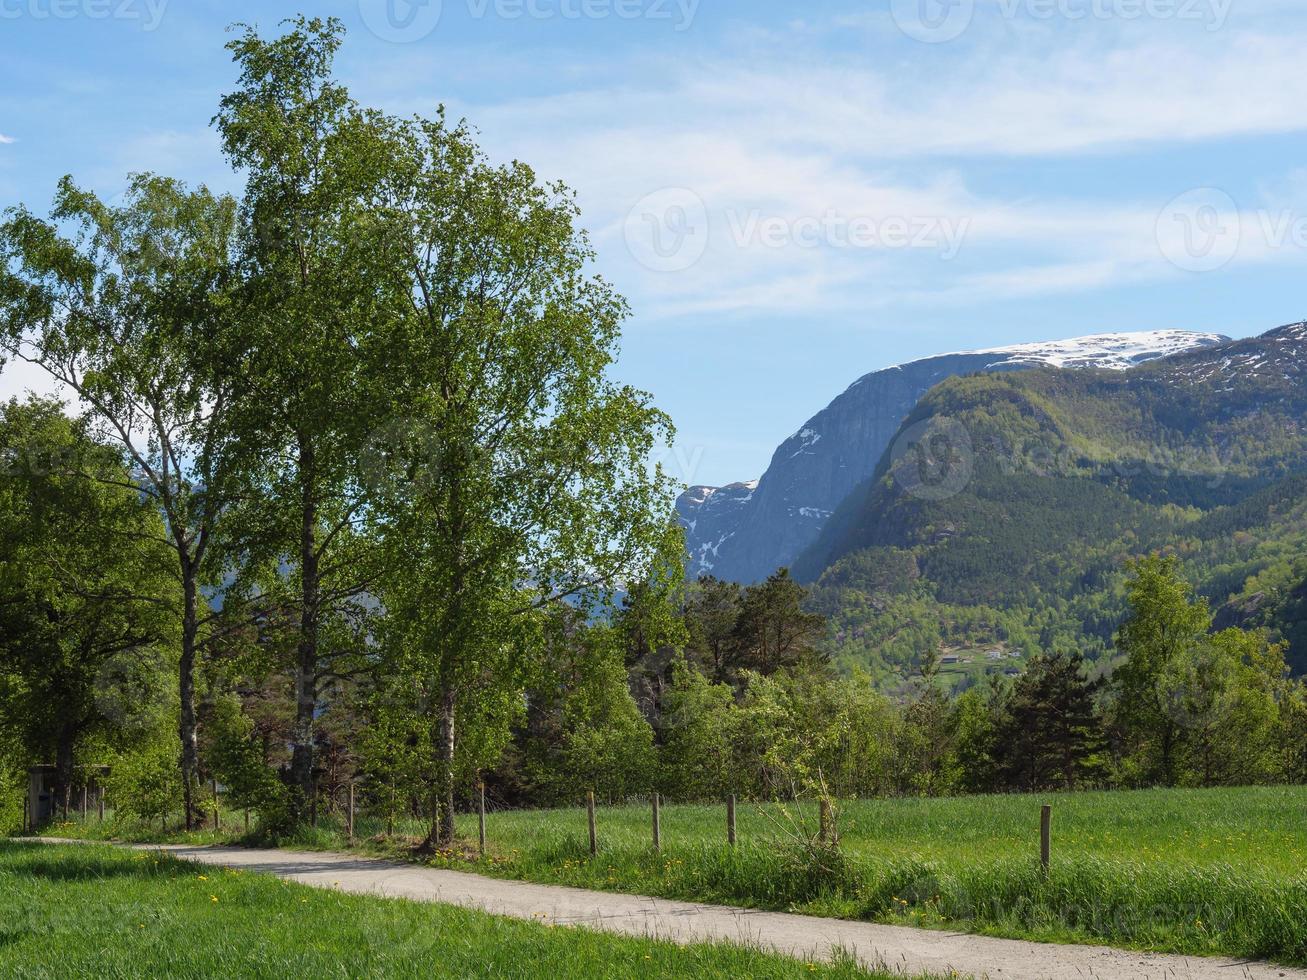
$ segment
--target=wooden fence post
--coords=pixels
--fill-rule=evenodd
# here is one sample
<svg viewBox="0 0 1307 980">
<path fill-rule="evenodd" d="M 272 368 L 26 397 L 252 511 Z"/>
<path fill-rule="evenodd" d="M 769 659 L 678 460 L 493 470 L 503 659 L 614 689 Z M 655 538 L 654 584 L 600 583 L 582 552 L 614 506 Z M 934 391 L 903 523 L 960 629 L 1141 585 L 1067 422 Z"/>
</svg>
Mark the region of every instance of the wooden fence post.
<svg viewBox="0 0 1307 980">
<path fill-rule="evenodd" d="M 595 857 L 598 852 L 598 844 L 596 827 L 595 804 L 595 795 L 592 790 L 587 792 L 587 810 L 590 854 Z"/>
<path fill-rule="evenodd" d="M 1044 804 L 1041 811 L 1041 837 L 1040 858 L 1043 871 L 1047 874 L 1050 868 L 1051 848 L 1051 817 L 1052 809 L 1051 805 Z"/>
<path fill-rule="evenodd" d="M 822 796 L 819 801 L 819 835 L 822 843 L 830 843 L 833 835 L 832 830 L 832 817 L 830 801 L 827 797 Z"/>
<path fill-rule="evenodd" d="M 105 793 L 103 785 L 97 785 L 97 798 L 98 822 L 103 824 L 105 816 Z"/>
<path fill-rule="evenodd" d="M 85 781 L 82 786 L 81 801 L 81 818 L 84 823 L 89 812 L 88 797 L 89 789 L 88 785 Z"/>
<path fill-rule="evenodd" d="M 24 795 L 24 811 L 23 828 L 24 832 L 35 831 L 31 817 L 31 811 L 30 796 Z"/>
<path fill-rule="evenodd" d="M 485 783 L 481 780 L 478 787 L 478 836 L 480 856 L 484 858 L 486 851 L 486 802 Z"/>
<path fill-rule="evenodd" d="M 354 841 L 355 833 L 355 783 L 352 779 L 349 784 L 348 799 L 347 837 L 351 845 Z"/>
<path fill-rule="evenodd" d="M 727 824 L 728 844 L 733 847 L 736 845 L 737 837 L 736 810 L 736 798 L 735 794 L 730 794 L 727 801 Z"/>
<path fill-rule="evenodd" d="M 660 805 L 660 799 L 659 794 L 655 792 L 652 795 L 651 801 L 652 805 L 652 830 L 653 848 L 655 852 L 660 852 L 661 848 Z"/>
</svg>

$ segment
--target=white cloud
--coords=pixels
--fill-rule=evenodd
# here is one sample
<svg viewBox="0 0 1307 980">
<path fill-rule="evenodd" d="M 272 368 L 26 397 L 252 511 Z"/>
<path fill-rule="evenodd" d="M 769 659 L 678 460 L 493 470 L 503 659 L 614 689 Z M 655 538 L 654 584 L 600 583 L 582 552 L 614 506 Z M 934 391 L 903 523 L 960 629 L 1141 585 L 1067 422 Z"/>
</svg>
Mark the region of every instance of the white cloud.
<svg viewBox="0 0 1307 980">
<path fill-rule="evenodd" d="M 738 140 L 767 146 L 816 149 L 849 159 L 900 160 L 943 155 L 1036 156 L 1104 151 L 1121 147 L 1279 133 L 1307 129 L 1307 75 L 1297 69 L 1306 32 L 1224 34 L 1183 39 L 1145 37 L 1139 44 L 1106 44 L 1097 38 L 1049 50 L 1046 44 L 980 47 L 951 61 L 945 74 L 934 61 L 876 63 L 874 58 L 837 60 L 781 50 L 774 59 L 724 60 L 709 64 L 668 59 L 646 76 L 668 80 L 662 84 L 550 94 L 470 108 L 475 121 L 490 133 L 511 122 L 513 128 L 557 140 L 560 125 L 568 134 L 600 133 L 620 141 L 673 134 Z"/>
<path fill-rule="evenodd" d="M 960 292 L 999 298 L 1086 290 L 1180 274 L 1158 247 L 1157 215 L 1180 186 L 1153 201 L 1125 181 L 1115 199 L 1077 200 L 1075 186 L 1030 191 L 976 190 L 968 178 L 975 160 L 1007 160 L 1018 173 L 1021 158 L 1105 157 L 1147 146 L 1170 146 L 1307 130 L 1307 74 L 1298 69 L 1306 32 L 1271 34 L 1226 32 L 1126 36 L 1107 31 L 1051 49 L 1044 37 L 952 53 L 948 73 L 928 59 L 842 59 L 779 43 L 764 72 L 755 58 L 688 62 L 672 59 L 638 77 L 658 80 L 464 106 L 494 156 L 529 159 L 544 176 L 562 178 L 576 188 L 601 256 L 642 316 L 812 311 L 942 300 Z M 768 247 L 731 234 L 750 214 L 790 222 L 834 214 L 845 219 L 898 217 L 966 224 L 962 250 L 953 262 L 928 249 Z M 644 270 L 628 255 L 622 233 L 631 207 L 653 191 L 686 187 L 703 199 L 711 224 L 708 250 L 694 266 L 672 275 Z M 1270 262 L 1285 254 L 1248 237 L 1235 262 Z"/>
<path fill-rule="evenodd" d="M 16 139 L 0 132 L 0 145 L 7 145 L 15 143 Z"/>
</svg>

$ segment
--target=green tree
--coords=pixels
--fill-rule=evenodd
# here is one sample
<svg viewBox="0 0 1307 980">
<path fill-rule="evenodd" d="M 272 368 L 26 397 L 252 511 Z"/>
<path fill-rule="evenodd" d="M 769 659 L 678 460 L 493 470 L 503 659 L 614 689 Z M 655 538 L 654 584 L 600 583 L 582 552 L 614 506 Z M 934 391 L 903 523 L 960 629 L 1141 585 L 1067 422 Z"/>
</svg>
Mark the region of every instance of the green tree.
<svg viewBox="0 0 1307 980">
<path fill-rule="evenodd" d="M 615 627 L 602 625 L 588 628 L 581 644 L 581 655 L 568 688 L 562 711 L 562 728 L 558 754 L 559 771 L 568 796 L 575 800 L 581 790 L 592 789 L 601 797 L 615 802 L 651 789 L 654 761 L 653 731 L 631 696 L 622 659 L 621 638 Z"/>
<path fill-rule="evenodd" d="M 258 738 L 254 722 L 242 712 L 240 700 L 233 696 L 215 698 L 210 722 L 208 763 L 215 778 L 226 786 L 226 798 L 229 806 L 257 810 L 265 821 L 275 825 L 285 804 L 285 790 L 275 771 L 267 765 L 263 746 Z"/>
<path fill-rule="evenodd" d="M 227 158 L 247 178 L 242 213 L 241 372 L 242 385 L 232 423 L 244 446 L 241 564 L 257 574 L 245 586 L 299 611 L 291 668 L 296 693 L 290 776 L 295 789 L 293 815 L 304 820 L 314 789 L 316 725 L 323 706 L 324 685 L 363 666 L 366 628 L 353 628 L 375 608 L 366 597 L 381 571 L 375 537 L 368 533 L 370 465 L 384 466 L 391 442 L 404 434 L 383 430 L 387 399 L 409 367 L 387 339 L 396 299 L 386 294 L 387 264 L 403 260 L 392 251 L 373 210 L 390 175 L 383 149 L 385 128 L 375 115 L 359 108 L 331 73 L 343 32 L 339 21 L 297 18 L 284 35 L 267 41 L 249 27 L 227 46 L 240 70 L 238 86 L 223 99 L 216 121 Z"/>
<path fill-rule="evenodd" d="M 150 503 L 130 487 L 128 472 L 116 450 L 91 440 L 84 425 L 65 416 L 59 402 L 35 400 L 0 406 L 0 550 L 5 556 L 0 577 L 0 712 L 33 763 L 53 758 L 56 767 L 55 796 L 66 810 L 75 780 L 76 753 L 92 738 L 129 746 L 156 731 L 162 706 L 170 706 L 168 673 L 176 634 L 167 614 L 168 579 L 162 570 L 167 555 L 163 525 Z"/>
<path fill-rule="evenodd" d="M 1300 678 L 1284 682 L 1280 704 L 1280 728 L 1277 739 L 1280 750 L 1280 777 L 1290 784 L 1307 784 L 1307 683 Z"/>
<path fill-rule="evenodd" d="M 904 709 L 898 736 L 899 784 L 908 792 L 930 796 L 947 794 L 952 791 L 958 776 L 954 742 L 954 712 L 939 682 L 939 656 L 937 651 L 928 649 L 922 659 L 914 693 Z"/>
<path fill-rule="evenodd" d="M 1007 786 L 1031 792 L 1043 789 L 1074 789 L 1101 775 L 1105 740 L 1095 700 L 1098 684 L 1087 679 L 1082 655 L 1061 651 L 1037 655 L 1029 661 L 1025 672 L 1018 678 L 1005 702 L 995 737 L 999 774 Z"/>
<path fill-rule="evenodd" d="M 404 297 L 402 347 L 394 355 L 405 367 L 406 426 L 425 434 L 395 452 L 390 494 L 380 506 L 396 574 L 386 578 L 384 606 L 406 636 L 402 669 L 423 694 L 423 716 L 433 728 L 436 770 L 430 848 L 452 839 L 460 706 L 523 688 L 532 671 L 521 645 L 513 642 L 514 620 L 569 600 L 589 610 L 610 606 L 616 589 L 655 575 L 682 574 L 674 561 L 684 547 L 672 518 L 672 484 L 649 456 L 672 436 L 669 422 L 646 394 L 608 379 L 627 305 L 606 282 L 587 272 L 592 255 L 571 193 L 559 185 L 541 186 L 525 164 L 489 165 L 464 129 L 451 129 L 440 119 L 392 122 L 391 221 L 385 240 L 402 256 L 390 270 L 398 282 L 384 291 Z"/>
<path fill-rule="evenodd" d="M 157 744 L 148 746 L 141 751 L 123 754 L 113 761 L 105 788 L 106 793 L 114 800 L 116 814 L 135 817 L 143 821 L 159 820 L 162 824 L 184 799 L 180 773 L 175 763 L 177 748 L 174 737 Z"/>
<path fill-rule="evenodd" d="M 825 660 L 817 647 L 825 633 L 826 619 L 819 614 L 807 612 L 804 606 L 808 591 L 791 578 L 788 569 L 781 568 L 762 583 L 745 588 L 740 603 L 740 612 L 735 627 L 732 654 L 733 667 L 737 670 L 750 670 L 766 675 L 788 667 Z"/>
<path fill-rule="evenodd" d="M 1278 774 L 1279 696 L 1285 671 L 1283 646 L 1270 643 L 1264 632 L 1230 628 L 1206 638 L 1188 657 L 1171 664 L 1166 681 L 1181 728 L 1179 781 L 1203 786 L 1248 784 L 1275 778 Z"/>
<path fill-rule="evenodd" d="M 752 791 L 783 799 L 867 795 L 883 791 L 891 785 L 893 736 L 896 718 L 887 700 L 875 692 L 865 676 L 836 680 L 820 667 L 811 664 L 767 675 L 749 674 L 734 735 L 739 768 L 749 775 L 747 785 Z"/>
<path fill-rule="evenodd" d="M 660 735 L 659 761 L 662 792 L 678 800 L 721 800 L 727 793 L 743 789 L 734 750 L 741 718 L 732 687 L 723 683 L 714 683 L 693 667 L 681 662 L 674 667 L 672 684 L 664 696 Z"/>
<path fill-rule="evenodd" d="M 686 641 L 686 621 L 682 613 L 685 584 L 678 576 L 664 575 L 631 584 L 613 620 L 623 645 L 630 689 L 640 709 L 651 725 L 658 728 L 663 698 L 672 684 L 676 665 L 682 662 Z"/>
<path fill-rule="evenodd" d="M 20 207 L 9 210 L 0 229 L 0 343 L 11 357 L 39 365 L 78 399 L 95 437 L 117 443 L 130 464 L 131 476 L 120 484 L 145 495 L 161 513 L 178 575 L 172 609 L 180 627 L 179 690 L 180 771 L 188 825 L 194 820 L 193 794 L 198 757 L 195 670 L 209 620 L 203 590 L 222 579 L 211 555 L 237 491 L 232 475 L 238 448 L 229 424 L 235 376 L 228 343 L 236 220 L 236 202 L 159 176 L 134 176 L 121 206 L 109 206 L 65 177 L 60 183 L 49 222 Z"/>
<path fill-rule="evenodd" d="M 988 697 L 981 687 L 972 687 L 958 697 L 954 706 L 954 723 L 955 753 L 959 770 L 959 788 L 965 792 L 980 793 L 993 791 L 997 783 L 995 755 L 999 752 L 1001 745 L 993 693 Z"/>
<path fill-rule="evenodd" d="M 1182 579 L 1176 558 L 1153 555 L 1133 562 L 1126 595 L 1130 611 L 1115 640 L 1123 660 L 1112 675 L 1116 692 L 1115 721 L 1130 761 L 1143 781 L 1174 785 L 1178 775 L 1178 753 L 1183 734 L 1172 681 L 1176 671 L 1189 661 L 1203 642 L 1211 625 L 1211 615 L 1205 600 L 1195 599 L 1191 586 Z"/>
<path fill-rule="evenodd" d="M 688 634 L 687 647 L 710 679 L 715 683 L 728 683 L 737 664 L 737 627 L 742 611 L 743 590 L 738 583 L 720 580 L 710 576 L 703 576 L 690 586 L 685 607 L 685 621 Z"/>
</svg>

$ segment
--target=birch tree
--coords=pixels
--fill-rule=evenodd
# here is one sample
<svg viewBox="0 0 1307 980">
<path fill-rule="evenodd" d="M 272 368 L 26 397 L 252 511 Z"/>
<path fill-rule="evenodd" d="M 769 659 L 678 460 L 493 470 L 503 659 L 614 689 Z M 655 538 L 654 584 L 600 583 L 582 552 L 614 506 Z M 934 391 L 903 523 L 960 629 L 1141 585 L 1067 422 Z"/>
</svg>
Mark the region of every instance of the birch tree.
<svg viewBox="0 0 1307 980">
<path fill-rule="evenodd" d="M 195 820 L 194 790 L 198 759 L 194 673 L 210 616 L 204 588 L 218 585 L 222 572 L 213 566 L 210 552 L 237 490 L 235 461 L 239 450 L 229 426 L 234 379 L 239 375 L 228 340 L 237 209 L 234 200 L 160 176 L 134 176 L 121 204 L 112 206 L 64 177 L 48 221 L 21 207 L 10 209 L 0 227 L 0 344 L 9 357 L 41 366 L 77 403 L 94 437 L 120 446 L 132 473 L 124 485 L 149 497 L 167 525 L 164 537 L 175 562 L 176 588 L 172 609 L 180 625 L 179 696 L 180 764 L 188 828 Z"/>
</svg>

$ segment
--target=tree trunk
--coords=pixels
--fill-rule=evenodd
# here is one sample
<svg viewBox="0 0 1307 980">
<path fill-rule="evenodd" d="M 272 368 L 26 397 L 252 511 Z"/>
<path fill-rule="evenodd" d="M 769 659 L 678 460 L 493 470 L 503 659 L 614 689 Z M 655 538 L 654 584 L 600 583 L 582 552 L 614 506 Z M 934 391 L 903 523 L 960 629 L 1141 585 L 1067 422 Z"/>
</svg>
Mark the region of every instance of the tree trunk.
<svg viewBox="0 0 1307 980">
<path fill-rule="evenodd" d="M 454 841 L 455 765 L 456 733 L 455 726 L 456 696 L 451 686 L 442 692 L 440 714 L 436 734 L 437 781 L 433 790 L 432 827 L 421 849 L 427 851 L 450 845 Z"/>
<path fill-rule="evenodd" d="M 312 805 L 314 790 L 314 732 L 317 701 L 318 639 L 320 592 L 320 572 L 317 548 L 317 511 L 315 469 L 315 451 L 311 442 L 302 436 L 299 443 L 299 464 L 301 487 L 300 571 L 302 600 L 300 631 L 295 672 L 296 706 L 291 767 L 292 784 L 298 790 L 295 817 L 302 823 Z"/>
<path fill-rule="evenodd" d="M 181 745 L 180 765 L 183 788 L 183 801 L 186 830 L 194 830 L 195 814 L 194 787 L 197 779 L 198 761 L 198 748 L 194 677 L 199 618 L 197 576 L 196 570 L 190 562 L 183 560 L 182 567 L 184 603 L 179 671 L 179 694 L 180 700 L 179 733 Z"/>
<path fill-rule="evenodd" d="M 1165 786 L 1170 787 L 1175 785 L 1173 756 L 1174 752 L 1174 726 L 1169 722 L 1164 722 L 1162 734 L 1161 761 L 1163 776 Z"/>
<path fill-rule="evenodd" d="M 57 740 L 54 794 L 50 811 L 54 812 L 56 801 L 66 820 L 70 807 L 71 795 L 75 774 L 75 764 L 74 753 L 76 737 L 76 729 L 70 722 L 61 727 Z"/>
</svg>

